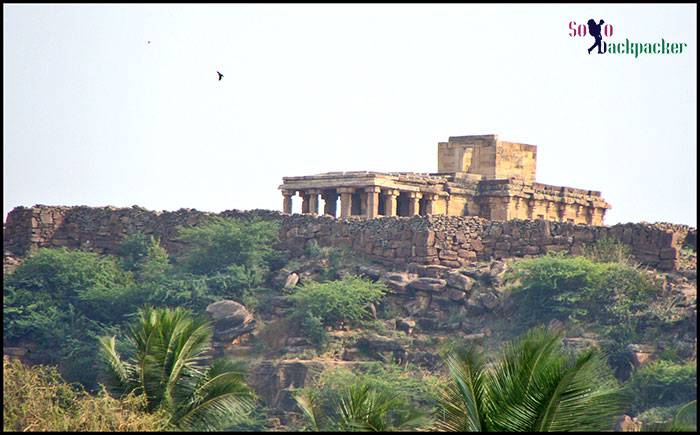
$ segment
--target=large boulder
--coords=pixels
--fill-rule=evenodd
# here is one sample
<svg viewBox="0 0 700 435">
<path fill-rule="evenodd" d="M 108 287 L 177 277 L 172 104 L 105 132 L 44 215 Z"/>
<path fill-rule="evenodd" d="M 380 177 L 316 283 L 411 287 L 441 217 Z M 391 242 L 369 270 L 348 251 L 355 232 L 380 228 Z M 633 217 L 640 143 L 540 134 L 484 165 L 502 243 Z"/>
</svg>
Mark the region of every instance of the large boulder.
<svg viewBox="0 0 700 435">
<path fill-rule="evenodd" d="M 283 290 L 287 290 L 288 291 L 295 287 L 299 281 L 299 276 L 297 273 L 293 272 L 286 277 L 283 287 Z"/>
<path fill-rule="evenodd" d="M 243 335 L 251 332 L 254 330 L 256 322 L 252 314 L 240 303 L 230 300 L 223 300 L 210 304 L 206 309 L 206 313 L 210 316 L 213 321 L 214 331 L 213 337 L 215 341 L 230 343 Z"/>
</svg>

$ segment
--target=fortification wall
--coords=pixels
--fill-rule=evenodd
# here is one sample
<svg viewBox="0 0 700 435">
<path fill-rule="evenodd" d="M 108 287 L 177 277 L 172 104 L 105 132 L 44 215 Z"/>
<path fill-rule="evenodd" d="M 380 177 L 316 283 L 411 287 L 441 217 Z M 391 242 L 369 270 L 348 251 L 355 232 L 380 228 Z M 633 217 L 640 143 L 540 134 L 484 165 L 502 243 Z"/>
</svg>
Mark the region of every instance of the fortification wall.
<svg viewBox="0 0 700 435">
<path fill-rule="evenodd" d="M 4 229 L 4 250 L 18 256 L 26 255 L 31 248 L 50 247 L 65 247 L 75 249 L 84 249 L 105 254 L 114 254 L 123 238 L 127 235 L 138 231 L 160 238 L 161 243 L 171 254 L 177 254 L 182 248 L 182 243 L 176 240 L 177 227 L 198 225 L 205 217 L 216 216 L 244 218 L 259 217 L 278 219 L 283 215 L 277 211 L 263 210 L 252 210 L 248 211 L 230 210 L 217 214 L 190 209 L 182 209 L 171 212 L 156 212 L 135 206 L 130 208 L 102 207 L 98 208 L 85 206 L 59 207 L 38 205 L 30 208 L 17 207 L 8 214 Z"/>
<path fill-rule="evenodd" d="M 176 238 L 178 226 L 194 226 L 209 216 L 245 218 L 257 217 L 279 220 L 281 245 L 293 251 L 301 252 L 309 241 L 316 240 L 320 246 L 346 247 L 388 264 L 403 266 L 413 263 L 457 267 L 476 260 L 537 255 L 555 251 L 579 252 L 584 245 L 606 236 L 613 237 L 629 245 L 634 256 L 642 263 L 663 270 L 677 269 L 680 250 L 684 245 L 696 249 L 696 229 L 684 225 L 636 223 L 620 224 L 609 227 L 581 225 L 540 220 L 493 221 L 474 216 L 442 216 L 386 217 L 374 219 L 336 219 L 328 216 L 288 215 L 268 210 L 237 211 L 231 210 L 216 214 L 189 209 L 167 212 L 150 211 L 139 207 L 125 208 L 59 207 L 36 206 L 29 208 L 19 207 L 9 212 L 4 229 L 4 255 L 24 256 L 34 247 L 63 247 L 84 249 L 107 254 L 114 254 L 125 235 L 138 231 L 159 237 L 163 246 L 172 254 L 177 254 L 184 247 Z"/>
<path fill-rule="evenodd" d="M 694 234 L 695 229 L 679 225 L 637 223 L 620 224 L 609 227 L 597 227 L 539 220 L 494 221 L 472 216 L 418 216 L 407 218 L 386 217 L 370 220 L 340 220 L 329 217 L 318 217 L 306 215 L 292 215 L 284 218 L 280 232 L 283 243 L 291 250 L 301 250 L 311 240 L 316 240 L 320 246 L 346 247 L 385 263 L 402 266 L 412 263 L 441 265 L 451 267 L 459 267 L 472 261 L 499 258 L 531 256 L 560 251 L 580 253 L 584 245 L 605 237 L 612 237 L 628 245 L 633 256 L 642 263 L 663 270 L 677 270 L 680 250 L 686 241 L 687 234 Z"/>
</svg>

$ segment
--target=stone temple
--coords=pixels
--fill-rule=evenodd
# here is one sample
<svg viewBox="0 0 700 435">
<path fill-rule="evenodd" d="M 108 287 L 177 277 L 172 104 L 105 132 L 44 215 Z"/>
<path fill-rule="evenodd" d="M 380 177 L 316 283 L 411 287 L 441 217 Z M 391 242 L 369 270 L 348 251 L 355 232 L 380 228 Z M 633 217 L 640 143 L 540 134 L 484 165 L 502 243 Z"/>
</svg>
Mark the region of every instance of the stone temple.
<svg viewBox="0 0 700 435">
<path fill-rule="evenodd" d="M 307 176 L 283 177 L 283 184 L 278 187 L 284 196 L 283 209 L 284 213 L 292 213 L 292 198 L 298 193 L 302 199 L 302 214 L 319 214 L 319 194 L 325 203 L 323 214 L 345 218 L 353 217 L 372 218 L 383 216 L 444 215 L 457 216 L 478 216 L 492 220 L 539 219 L 593 225 L 603 225 L 605 211 L 611 207 L 601 196 L 601 192 L 542 184 L 535 182 L 537 146 L 503 141 L 496 135 L 451 136 L 447 142 L 438 142 L 438 169 L 436 173 L 387 172 L 332 172 Z"/>
</svg>

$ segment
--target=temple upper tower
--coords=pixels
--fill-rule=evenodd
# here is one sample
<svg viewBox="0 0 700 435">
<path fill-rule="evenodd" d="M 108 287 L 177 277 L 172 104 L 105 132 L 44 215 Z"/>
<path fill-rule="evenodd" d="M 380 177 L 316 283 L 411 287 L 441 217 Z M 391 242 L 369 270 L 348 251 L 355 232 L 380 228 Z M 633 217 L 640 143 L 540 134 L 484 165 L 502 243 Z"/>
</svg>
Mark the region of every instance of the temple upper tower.
<svg viewBox="0 0 700 435">
<path fill-rule="evenodd" d="M 485 179 L 506 179 L 515 178 L 534 183 L 536 174 L 536 146 L 499 140 L 497 135 L 472 135 L 464 136 L 449 137 L 448 142 L 438 142 L 438 173 L 464 173 L 478 175 Z"/>
</svg>

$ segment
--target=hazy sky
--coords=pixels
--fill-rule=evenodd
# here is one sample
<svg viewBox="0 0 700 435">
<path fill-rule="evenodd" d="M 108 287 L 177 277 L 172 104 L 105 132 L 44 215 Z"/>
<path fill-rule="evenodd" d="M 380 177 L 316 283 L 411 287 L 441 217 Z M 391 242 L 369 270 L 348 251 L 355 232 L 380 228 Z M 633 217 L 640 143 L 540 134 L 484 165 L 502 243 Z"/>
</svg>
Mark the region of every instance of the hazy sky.
<svg viewBox="0 0 700 435">
<path fill-rule="evenodd" d="M 695 5 L 593 5 L 3 5 L 3 213 L 21 204 L 142 206 L 152 210 L 190 208 L 209 211 L 258 208 L 281 209 L 282 197 L 277 188 L 284 176 L 355 170 L 437 172 L 437 143 L 451 136 L 496 133 L 501 139 L 538 145 L 537 179 L 542 183 L 598 190 L 612 206 L 605 223 L 666 221 L 696 225 L 697 139 L 697 10 Z M 604 19 L 615 31 L 609 40 L 639 42 L 687 42 L 687 49 L 679 55 L 588 55 L 593 37 L 569 37 L 569 22 L 585 23 L 589 18 Z M 226 77 L 217 82 L 217 69 Z"/>
</svg>

